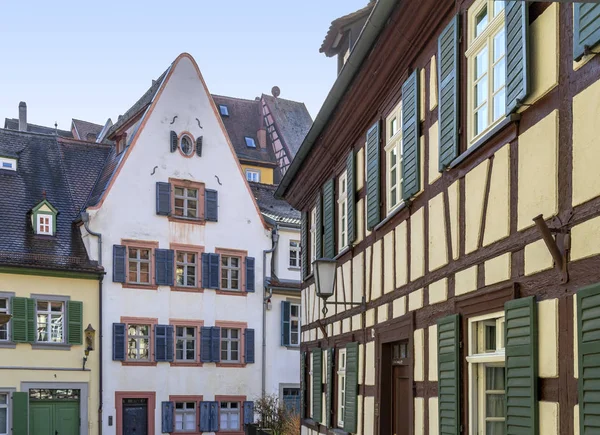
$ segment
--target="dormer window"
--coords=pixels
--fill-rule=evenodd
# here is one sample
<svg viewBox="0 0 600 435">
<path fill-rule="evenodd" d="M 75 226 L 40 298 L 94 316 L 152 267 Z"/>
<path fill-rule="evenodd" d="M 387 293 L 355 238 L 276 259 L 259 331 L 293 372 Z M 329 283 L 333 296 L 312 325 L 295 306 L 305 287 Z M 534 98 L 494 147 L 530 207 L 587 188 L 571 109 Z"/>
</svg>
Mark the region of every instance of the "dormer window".
<svg viewBox="0 0 600 435">
<path fill-rule="evenodd" d="M 53 221 L 53 215 L 39 214 L 37 216 L 37 234 L 44 235 L 53 235 L 52 229 Z"/>
<path fill-rule="evenodd" d="M 57 210 L 45 199 L 32 209 L 32 225 L 36 235 L 54 236 L 56 231 L 56 222 Z"/>
<path fill-rule="evenodd" d="M 4 157 L 0 157 L 0 169 L 5 170 L 16 171 L 17 169 L 17 160 L 14 158 Z"/>
<path fill-rule="evenodd" d="M 229 116 L 228 107 L 225 105 L 219 105 L 219 110 L 221 115 L 224 116 Z"/>
<path fill-rule="evenodd" d="M 256 148 L 256 144 L 254 138 L 250 137 L 245 137 L 245 142 L 247 146 L 248 147 L 252 148 Z"/>
</svg>

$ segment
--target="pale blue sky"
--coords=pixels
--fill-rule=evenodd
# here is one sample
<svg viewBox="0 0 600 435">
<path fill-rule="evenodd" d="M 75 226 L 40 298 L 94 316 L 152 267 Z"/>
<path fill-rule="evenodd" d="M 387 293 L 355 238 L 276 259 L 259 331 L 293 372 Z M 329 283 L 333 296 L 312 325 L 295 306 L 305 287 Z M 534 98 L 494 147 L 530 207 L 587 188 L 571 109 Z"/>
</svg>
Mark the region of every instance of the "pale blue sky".
<svg viewBox="0 0 600 435">
<path fill-rule="evenodd" d="M 167 1 L 107 0 L 100 2 L 65 0 L 2 1 L 2 23 L 0 33 L 3 44 L 0 80 L 0 128 L 5 117 L 17 117 L 19 101 L 28 102 L 28 122 L 51 126 L 57 120 L 61 129 L 69 129 L 71 117 L 102 124 L 111 116 L 114 122 L 118 115 L 126 111 L 181 52 L 187 52 L 194 56 L 212 93 L 252 99 L 262 93 L 269 93 L 273 85 L 281 87 L 281 97 L 305 102 L 314 119 L 336 76 L 336 61 L 317 52 L 332 20 L 365 6 L 369 0 L 212 0 L 171 0 Z"/>
</svg>

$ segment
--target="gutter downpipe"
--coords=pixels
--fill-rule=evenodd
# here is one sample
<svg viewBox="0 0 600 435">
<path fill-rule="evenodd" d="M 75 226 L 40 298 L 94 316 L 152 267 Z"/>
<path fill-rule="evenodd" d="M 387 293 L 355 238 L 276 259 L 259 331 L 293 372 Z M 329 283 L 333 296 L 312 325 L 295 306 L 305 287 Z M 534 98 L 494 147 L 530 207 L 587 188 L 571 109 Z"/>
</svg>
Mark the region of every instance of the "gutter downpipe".
<svg viewBox="0 0 600 435">
<path fill-rule="evenodd" d="M 271 259 L 271 276 L 273 275 L 274 265 L 274 256 L 273 254 L 277 248 L 279 236 L 278 231 L 278 225 L 276 225 L 272 231 L 272 248 L 268 250 L 263 250 L 263 308 L 262 331 L 262 397 L 264 398 L 266 394 L 266 320 L 267 302 L 272 296 L 272 290 L 266 280 L 266 258 L 267 254 L 272 254 Z"/>
<path fill-rule="evenodd" d="M 102 343 L 103 325 L 103 306 L 102 301 L 103 279 L 103 275 L 101 275 L 99 281 L 99 324 L 98 328 L 99 332 L 99 344 L 98 348 L 99 356 L 99 397 L 98 420 L 98 435 L 102 435 L 102 427 L 103 421 L 102 417 L 103 409 L 103 347 Z M 81 212 L 81 219 L 88 234 L 97 237 L 98 241 L 98 262 L 101 267 L 102 265 L 102 234 L 97 232 L 92 231 L 89 227 L 89 212 Z"/>
</svg>

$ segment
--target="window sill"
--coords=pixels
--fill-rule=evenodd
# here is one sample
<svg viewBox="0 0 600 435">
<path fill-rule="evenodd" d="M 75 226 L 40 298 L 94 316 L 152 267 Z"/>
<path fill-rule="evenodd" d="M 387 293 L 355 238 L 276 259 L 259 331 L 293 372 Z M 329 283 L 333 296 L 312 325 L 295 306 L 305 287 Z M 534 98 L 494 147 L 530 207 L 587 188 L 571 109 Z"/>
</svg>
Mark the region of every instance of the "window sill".
<svg viewBox="0 0 600 435">
<path fill-rule="evenodd" d="M 41 343 L 37 342 L 31 344 L 31 348 L 34 349 L 55 350 L 64 350 L 66 351 L 71 350 L 72 345 L 61 343 L 55 343 L 57 344 L 49 343 Z"/>
<path fill-rule="evenodd" d="M 301 269 L 301 267 L 290 266 L 289 265 L 288 270 L 296 271 L 300 271 Z"/>
<path fill-rule="evenodd" d="M 170 362 L 170 366 L 173 367 L 202 367 L 204 363 L 200 362 L 178 362 L 174 361 L 176 362 Z"/>
<path fill-rule="evenodd" d="M 121 364 L 123 366 L 157 366 L 157 362 L 149 361 L 122 361 Z"/>
<path fill-rule="evenodd" d="M 205 221 L 204 219 L 200 219 L 188 218 L 180 217 L 168 216 L 168 218 L 169 222 L 182 223 L 197 225 L 205 225 Z"/>
<path fill-rule="evenodd" d="M 378 224 L 374 227 L 372 231 L 377 231 L 383 227 L 386 224 L 393 218 L 407 207 L 407 201 L 403 201 L 401 204 L 394 209 Z"/>
<path fill-rule="evenodd" d="M 472 145 L 464 152 L 450 163 L 449 168 L 451 169 L 456 167 L 466 160 L 481 148 L 489 141 L 500 132 L 505 129 L 505 127 L 519 120 L 521 116 L 518 114 L 511 114 L 504 119 L 486 133 Z"/>
<path fill-rule="evenodd" d="M 334 256 L 333 260 L 337 260 L 343 256 L 345 254 L 350 251 L 351 247 L 350 245 L 346 245 L 336 256 Z"/>
<path fill-rule="evenodd" d="M 217 364 L 216 362 L 216 367 L 229 368 L 245 368 L 247 364 L 245 363 L 234 363 L 218 362 Z"/>
<path fill-rule="evenodd" d="M 16 348 L 16 343 L 7 341 L 3 341 L 1 342 L 0 343 L 0 348 L 12 349 Z"/>
<path fill-rule="evenodd" d="M 219 435 L 244 435 L 244 431 L 218 431 Z"/>
<path fill-rule="evenodd" d="M 216 293 L 218 295 L 237 296 L 241 296 L 246 297 L 248 293 L 246 292 L 231 290 L 217 290 Z"/>
<path fill-rule="evenodd" d="M 175 286 L 170 286 L 170 290 L 173 291 L 183 292 L 202 293 L 204 292 L 204 289 L 199 287 L 195 287 Z"/>
<path fill-rule="evenodd" d="M 122 288 L 138 289 L 149 290 L 157 290 L 159 285 L 145 284 L 123 283 L 122 283 Z"/>
<path fill-rule="evenodd" d="M 300 350 L 300 346 L 298 345 L 289 345 L 287 346 L 283 346 L 285 347 L 289 350 L 294 350 L 298 351 Z"/>
</svg>

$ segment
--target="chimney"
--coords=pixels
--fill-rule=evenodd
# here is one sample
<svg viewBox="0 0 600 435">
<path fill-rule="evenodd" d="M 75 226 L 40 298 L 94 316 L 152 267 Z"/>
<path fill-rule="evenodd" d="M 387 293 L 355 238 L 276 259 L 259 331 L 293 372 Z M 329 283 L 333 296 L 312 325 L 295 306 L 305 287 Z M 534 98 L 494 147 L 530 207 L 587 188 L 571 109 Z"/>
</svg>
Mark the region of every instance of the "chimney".
<svg viewBox="0 0 600 435">
<path fill-rule="evenodd" d="M 261 98 L 256 97 L 255 101 L 259 102 L 258 106 L 259 112 L 258 116 L 259 122 L 259 128 L 257 132 L 257 136 L 260 148 L 265 149 L 267 145 L 266 129 L 264 124 L 263 106 L 262 108 L 263 103 Z"/>
<path fill-rule="evenodd" d="M 19 103 L 19 131 L 27 131 L 27 107 L 26 103 L 22 101 L 22 102 Z"/>
</svg>

